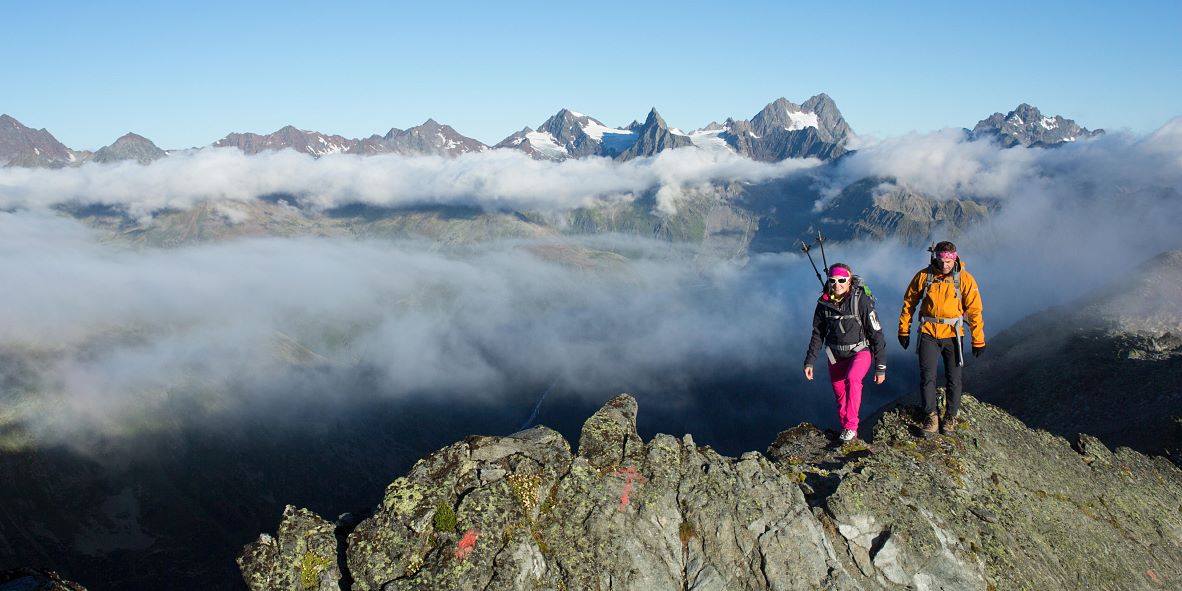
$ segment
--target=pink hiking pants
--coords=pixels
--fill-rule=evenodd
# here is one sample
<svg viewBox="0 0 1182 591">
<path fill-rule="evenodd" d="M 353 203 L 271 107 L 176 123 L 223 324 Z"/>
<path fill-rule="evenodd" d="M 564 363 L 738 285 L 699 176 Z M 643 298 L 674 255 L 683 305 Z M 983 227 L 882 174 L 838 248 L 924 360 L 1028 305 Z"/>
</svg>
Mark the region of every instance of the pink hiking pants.
<svg viewBox="0 0 1182 591">
<path fill-rule="evenodd" d="M 832 386 L 836 399 L 839 418 L 842 428 L 857 431 L 859 423 L 859 415 L 863 384 L 863 380 L 872 364 L 872 353 L 868 350 L 863 350 L 846 359 L 839 359 L 835 364 L 829 364 L 829 370 Z"/>
</svg>

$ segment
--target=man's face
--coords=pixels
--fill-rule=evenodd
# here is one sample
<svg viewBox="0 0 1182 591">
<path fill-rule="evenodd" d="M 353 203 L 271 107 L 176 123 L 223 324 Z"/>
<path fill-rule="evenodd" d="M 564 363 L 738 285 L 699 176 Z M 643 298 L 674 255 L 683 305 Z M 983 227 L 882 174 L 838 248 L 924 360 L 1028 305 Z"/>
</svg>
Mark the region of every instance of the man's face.
<svg viewBox="0 0 1182 591">
<path fill-rule="evenodd" d="M 955 265 L 955 259 L 943 259 L 937 258 L 935 266 L 938 271 L 943 274 L 951 273 Z"/>
</svg>

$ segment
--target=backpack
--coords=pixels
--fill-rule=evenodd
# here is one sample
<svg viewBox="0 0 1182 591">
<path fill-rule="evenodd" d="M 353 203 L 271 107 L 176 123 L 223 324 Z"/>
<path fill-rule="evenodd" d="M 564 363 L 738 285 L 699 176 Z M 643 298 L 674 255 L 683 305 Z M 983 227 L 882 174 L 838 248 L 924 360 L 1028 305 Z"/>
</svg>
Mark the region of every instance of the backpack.
<svg viewBox="0 0 1182 591">
<path fill-rule="evenodd" d="M 852 315 L 858 324 L 863 338 L 859 343 L 849 346 L 849 348 L 825 344 L 826 353 L 831 363 L 836 363 L 831 347 L 843 351 L 859 351 L 869 346 L 869 334 L 862 322 L 859 305 L 862 297 L 868 297 L 872 303 L 877 304 L 872 292 L 859 275 L 852 275 L 851 280 L 851 292 L 849 296 L 851 299 Z M 876 331 L 881 330 L 881 325 L 878 320 L 876 311 L 870 314 L 871 327 Z M 831 318 L 842 318 L 835 316 Z"/>
</svg>

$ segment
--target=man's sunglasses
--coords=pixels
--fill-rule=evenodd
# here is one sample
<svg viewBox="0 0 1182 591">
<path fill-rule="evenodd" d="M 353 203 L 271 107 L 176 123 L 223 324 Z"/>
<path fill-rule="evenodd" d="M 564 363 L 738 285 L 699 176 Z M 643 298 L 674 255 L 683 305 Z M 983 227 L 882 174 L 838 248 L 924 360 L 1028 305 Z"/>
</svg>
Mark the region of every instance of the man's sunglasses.
<svg viewBox="0 0 1182 591">
<path fill-rule="evenodd" d="M 832 284 L 834 283 L 839 284 L 844 284 L 849 281 L 849 277 L 829 277 L 828 281 Z"/>
</svg>

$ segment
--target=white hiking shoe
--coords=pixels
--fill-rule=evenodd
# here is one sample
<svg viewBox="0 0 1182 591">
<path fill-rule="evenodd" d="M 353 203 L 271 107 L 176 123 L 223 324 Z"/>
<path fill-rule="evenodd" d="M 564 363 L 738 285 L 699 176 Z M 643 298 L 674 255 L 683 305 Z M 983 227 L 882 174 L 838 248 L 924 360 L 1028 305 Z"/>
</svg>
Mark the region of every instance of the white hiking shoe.
<svg viewBox="0 0 1182 591">
<path fill-rule="evenodd" d="M 857 436 L 856 431 L 848 429 L 844 429 L 840 434 L 839 439 L 843 442 L 848 442 L 854 440 Z"/>
</svg>

